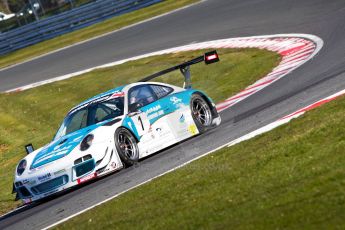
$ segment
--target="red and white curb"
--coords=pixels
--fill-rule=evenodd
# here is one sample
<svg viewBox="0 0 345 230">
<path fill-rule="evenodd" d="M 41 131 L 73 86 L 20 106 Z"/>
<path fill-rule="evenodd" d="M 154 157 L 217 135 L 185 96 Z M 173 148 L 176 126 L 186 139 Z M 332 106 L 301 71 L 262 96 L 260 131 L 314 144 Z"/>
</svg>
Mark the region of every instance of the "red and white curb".
<svg viewBox="0 0 345 230">
<path fill-rule="evenodd" d="M 309 60 L 319 52 L 323 45 L 323 41 L 316 36 L 303 34 L 280 34 L 280 35 L 233 38 L 192 44 L 151 53 L 102 65 L 74 73 L 43 81 L 32 84 L 7 91 L 12 92 L 25 90 L 53 82 L 66 79 L 98 69 L 118 65 L 130 61 L 152 56 L 193 50 L 215 48 L 259 48 L 277 52 L 282 56 L 282 60 L 278 66 L 269 74 L 244 90 L 238 94 L 217 105 L 217 109 L 221 111 L 233 105 L 283 77 Z M 203 154 L 193 159 L 154 177 L 147 180 L 109 198 L 87 208 L 55 223 L 43 229 L 47 229 L 53 227 L 70 219 L 119 196 L 133 189 L 184 166 L 190 163 L 214 152 L 224 147 L 231 146 L 273 129 L 278 126 L 287 123 L 292 119 L 301 115 L 306 111 L 332 100 L 333 100 L 341 95 L 345 94 L 345 89 L 337 94 L 331 96 L 293 113 L 279 120 L 221 146 L 209 152 Z"/>
<path fill-rule="evenodd" d="M 341 96 L 345 95 L 345 89 L 343 90 L 323 99 L 318 101 L 299 110 L 283 117 L 280 119 L 272 123 L 258 129 L 239 138 L 230 142 L 227 146 L 229 147 L 241 142 L 252 138 L 256 136 L 272 130 L 277 127 L 287 123 L 291 121 L 293 119 L 299 117 L 309 110 L 311 110 L 336 99 Z"/>
<path fill-rule="evenodd" d="M 33 88 L 50 83 L 67 79 L 98 69 L 119 65 L 123 63 L 148 57 L 179 52 L 203 49 L 232 48 L 259 48 L 277 52 L 283 56 L 281 63 L 268 75 L 247 88 L 239 94 L 218 105 L 219 110 L 223 110 L 251 95 L 277 80 L 284 76 L 310 59 L 319 52 L 323 45 L 323 40 L 316 36 L 305 34 L 276 34 L 278 35 L 260 36 L 224 39 L 191 44 L 172 48 L 150 53 L 98 66 L 50 79 L 31 84 L 6 91 L 6 93 L 21 91 Z"/>
<path fill-rule="evenodd" d="M 58 225 L 89 210 L 93 208 L 109 201 L 131 190 L 136 188 L 164 175 L 174 171 L 191 163 L 212 153 L 225 147 L 230 147 L 236 144 L 254 137 L 269 131 L 279 126 L 287 123 L 293 119 L 298 117 L 304 114 L 305 112 L 320 106 L 324 104 L 334 100 L 339 97 L 345 94 L 345 90 L 343 90 L 326 98 L 318 101 L 284 117 L 272 123 L 252 132 L 219 147 L 209 152 L 203 154 L 174 168 L 171 169 L 161 174 L 147 180 L 107 199 L 70 216 L 55 223 L 43 229 L 48 229 Z M 305 62 L 315 55 L 320 48 L 317 47 L 317 44 L 313 46 L 309 43 L 310 47 L 313 47 L 313 52 L 305 51 L 305 50 L 309 49 L 305 47 L 303 50 L 298 47 L 294 50 L 289 50 L 296 55 L 293 56 L 297 59 L 301 58 L 300 63 L 291 68 L 282 69 L 286 74 Z M 261 80 L 246 89 L 256 86 L 261 87 L 260 81 L 263 83 L 267 80 Z M 286 63 L 294 59 L 291 55 L 290 59 L 286 58 L 285 61 L 283 57 L 282 63 Z M 271 76 L 277 76 L 272 74 L 268 74 L 265 78 L 269 78 Z M 306 53 L 304 52 L 309 53 L 304 56 L 301 53 Z M 300 54 L 302 57 L 299 57 Z"/>
<path fill-rule="evenodd" d="M 256 37 L 250 40 L 245 39 L 245 45 L 239 44 L 240 42 L 234 43 L 234 47 L 252 47 L 265 49 L 279 53 L 282 57 L 282 59 L 278 66 L 273 69 L 271 73 L 249 86 L 237 95 L 233 96 L 221 103 L 217 104 L 217 109 L 221 111 L 229 107 L 250 96 L 285 76 L 292 71 L 302 65 L 319 52 L 323 45 L 323 41 L 317 37 L 309 35 L 293 35 L 292 37 L 281 35 L 266 37 L 268 36 Z"/>
</svg>

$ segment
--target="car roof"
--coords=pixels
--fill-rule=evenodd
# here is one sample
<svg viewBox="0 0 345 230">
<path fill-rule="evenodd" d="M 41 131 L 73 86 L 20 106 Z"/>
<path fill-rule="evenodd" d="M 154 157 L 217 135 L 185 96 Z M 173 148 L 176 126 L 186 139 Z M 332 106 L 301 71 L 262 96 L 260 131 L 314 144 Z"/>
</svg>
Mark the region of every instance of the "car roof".
<svg viewBox="0 0 345 230">
<path fill-rule="evenodd" d="M 104 96 L 118 92 L 122 92 L 122 91 L 125 87 L 126 86 L 121 86 L 116 88 L 115 88 L 105 92 L 101 93 L 86 100 L 77 105 L 70 110 L 69 113 L 74 110 L 90 102 L 98 99 Z"/>
<path fill-rule="evenodd" d="M 177 88 L 181 88 L 167 84 L 158 82 L 136 82 L 130 84 L 121 86 L 110 90 L 97 95 L 86 100 L 82 102 L 76 106 L 71 109 L 68 113 L 70 113 L 76 109 L 90 102 L 98 99 L 107 95 L 116 93 L 117 92 L 122 92 L 126 93 L 128 89 L 134 86 L 144 84 L 157 84 L 159 85 L 172 87 Z"/>
</svg>

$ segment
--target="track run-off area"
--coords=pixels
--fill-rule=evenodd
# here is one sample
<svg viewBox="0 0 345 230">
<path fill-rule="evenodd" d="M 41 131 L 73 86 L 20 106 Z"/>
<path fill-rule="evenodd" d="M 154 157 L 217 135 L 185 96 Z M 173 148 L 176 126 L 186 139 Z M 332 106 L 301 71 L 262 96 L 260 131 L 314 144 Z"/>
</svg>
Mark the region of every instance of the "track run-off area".
<svg viewBox="0 0 345 230">
<path fill-rule="evenodd" d="M 148 57 L 172 53 L 182 52 L 203 49 L 238 48 L 254 48 L 265 49 L 279 53 L 282 57 L 281 62 L 267 75 L 237 94 L 218 104 L 216 109 L 220 112 L 243 100 L 283 77 L 315 56 L 321 49 L 323 45 L 323 41 L 318 36 L 303 34 L 281 34 L 277 35 L 271 35 L 224 39 L 191 44 L 150 53 L 91 68 L 55 78 L 35 83 L 7 91 L 7 93 L 23 91 L 43 85 L 77 76 L 97 69 L 109 67 L 122 64 L 126 62 Z M 137 187 L 147 183 L 157 178 L 184 166 L 194 161 L 225 147 L 229 147 L 242 141 L 248 139 L 286 123 L 293 118 L 300 116 L 306 109 L 302 109 L 296 112 L 268 125 L 212 150 L 171 169 L 123 191 L 115 195 L 83 209 L 50 225 L 43 228 L 48 229 L 72 218 L 93 208 L 119 196 L 124 193 Z M 324 103 L 316 102 L 317 106 Z M 314 104 L 307 107 L 316 107 Z M 3 216 L 3 217 L 12 213 L 12 212 Z M 326 102 L 331 101 L 329 98 Z"/>
<path fill-rule="evenodd" d="M 218 104 L 216 109 L 221 112 L 229 108 L 233 105 L 241 101 L 283 77 L 315 56 L 321 49 L 323 45 L 323 40 L 313 35 L 299 34 L 281 34 L 279 35 L 272 35 L 225 39 L 205 42 L 183 46 L 164 50 L 147 54 L 89 69 L 82 73 L 91 71 L 100 68 L 104 68 L 147 57 L 165 54 L 182 52 L 201 49 L 238 48 L 256 48 L 265 49 L 279 53 L 283 57 L 278 66 L 273 69 L 269 74 L 248 87 L 239 93 Z M 306 112 L 334 100 L 340 96 L 345 95 L 345 89 L 327 97 L 285 116 L 274 122 L 249 133 L 230 142 L 214 149 L 182 164 L 159 175 L 153 177 L 143 182 L 94 205 L 86 208 L 72 215 L 46 227 L 43 229 L 49 229 L 62 223 L 93 208 L 113 199 L 129 191 L 176 170 L 212 153 L 224 147 L 230 147 L 241 142 L 249 139 L 287 123 L 293 119 L 302 115 Z M 34 85 L 27 86 L 23 89 L 15 89 L 15 91 L 22 90 L 40 85 L 50 83 L 46 81 Z M 56 81 L 78 75 L 72 74 L 67 76 L 63 76 L 59 78 L 53 79 L 50 81 Z"/>
<path fill-rule="evenodd" d="M 108 177 L 52 200 L 36 206 L 22 209 L 9 215 L 0 221 L 0 229 L 40 229 L 55 225 L 121 194 L 191 162 L 216 150 L 239 142 L 271 129 L 286 122 L 310 109 L 332 100 L 343 94 L 345 73 L 343 56 L 345 43 L 341 38 L 344 34 L 345 5 L 341 0 L 330 3 L 323 1 L 302 1 L 296 4 L 286 1 L 255 1 L 251 2 L 215 0 L 206 1 L 189 8 L 143 24 L 47 56 L 43 59 L 34 60 L 6 70 L 3 74 L 13 73 L 13 82 L 22 72 L 23 68 L 28 69 L 27 76 L 34 76 L 34 70 L 30 66 L 40 67 L 39 74 L 43 72 L 53 72 L 55 76 L 18 87 L 13 87 L 14 91 L 23 90 L 54 81 L 69 78 L 94 69 L 122 63 L 131 59 L 130 57 L 141 58 L 147 55 L 158 55 L 163 53 L 206 48 L 215 48 L 256 47 L 276 51 L 282 55 L 282 61 L 272 72 L 237 95 L 218 105 L 223 121 L 221 126 L 208 134 L 200 136 L 143 161 L 139 167 L 128 168 L 113 176 Z M 51 70 L 52 66 L 45 67 L 44 63 L 59 59 L 63 61 Z M 70 56 L 78 59 L 71 68 L 68 63 Z M 117 54 L 111 58 L 104 54 L 106 49 Z M 79 58 L 81 54 L 88 56 L 90 60 Z M 140 31 L 141 37 L 132 37 Z M 266 36 L 261 34 L 277 34 Z M 205 17 L 206 14 L 214 17 Z M 119 58 L 122 54 L 125 59 Z M 89 62 L 96 63 L 90 66 Z"/>
</svg>

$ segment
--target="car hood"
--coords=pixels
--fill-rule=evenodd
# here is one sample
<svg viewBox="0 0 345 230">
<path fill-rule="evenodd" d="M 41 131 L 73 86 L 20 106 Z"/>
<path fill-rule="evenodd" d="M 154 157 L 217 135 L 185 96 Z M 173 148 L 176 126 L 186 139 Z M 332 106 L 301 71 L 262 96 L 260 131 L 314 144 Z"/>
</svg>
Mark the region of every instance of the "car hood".
<svg viewBox="0 0 345 230">
<path fill-rule="evenodd" d="M 64 136 L 52 142 L 44 147 L 38 152 L 34 158 L 32 163 L 30 169 L 33 169 L 67 156 L 71 151 L 77 147 L 84 138 L 88 134 L 104 124 L 104 122 L 96 124 L 74 132 Z"/>
</svg>

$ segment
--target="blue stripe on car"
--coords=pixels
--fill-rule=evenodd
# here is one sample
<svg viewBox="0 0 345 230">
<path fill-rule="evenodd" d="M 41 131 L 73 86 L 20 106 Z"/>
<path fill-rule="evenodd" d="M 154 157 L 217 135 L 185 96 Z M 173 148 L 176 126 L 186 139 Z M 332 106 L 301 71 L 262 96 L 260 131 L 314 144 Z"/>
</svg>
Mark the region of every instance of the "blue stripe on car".
<svg viewBox="0 0 345 230">
<path fill-rule="evenodd" d="M 64 136 L 48 145 L 48 146 L 44 148 L 36 155 L 30 168 L 33 169 L 54 161 L 66 156 L 76 147 L 77 147 L 86 135 L 100 126 L 105 122 L 101 122 L 101 123 L 96 124 L 79 130 L 65 136 Z"/>
</svg>

